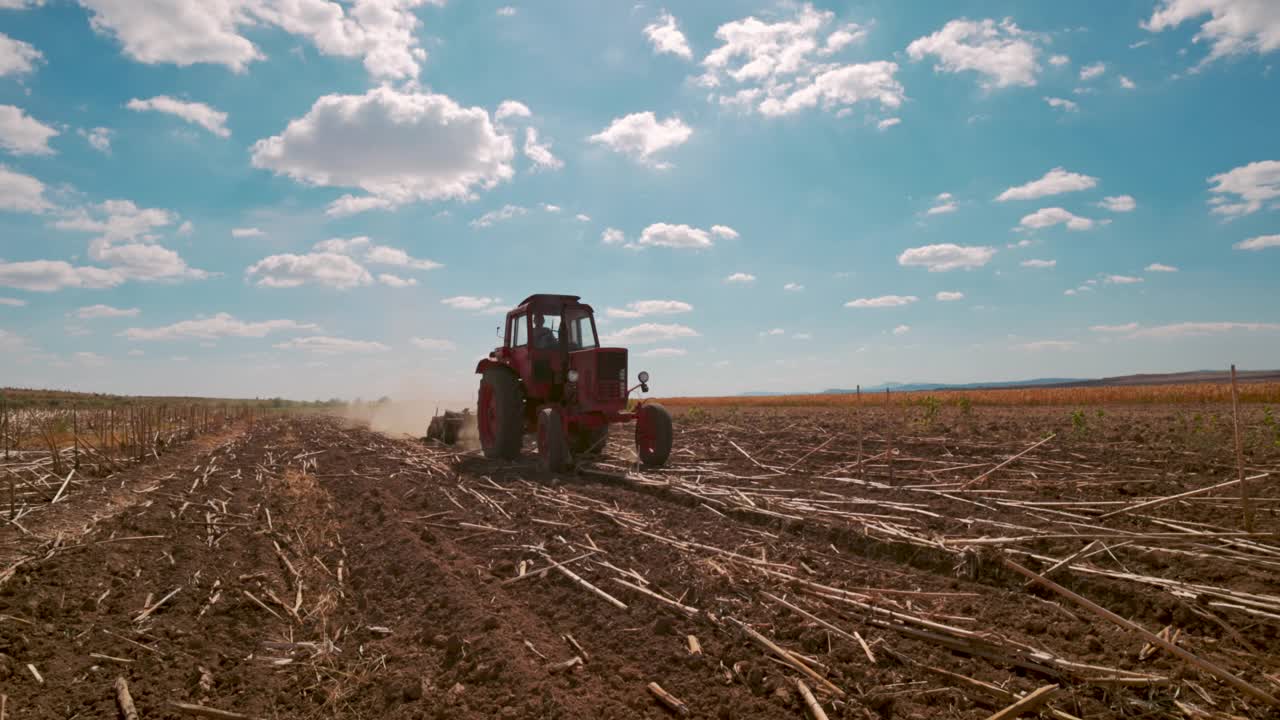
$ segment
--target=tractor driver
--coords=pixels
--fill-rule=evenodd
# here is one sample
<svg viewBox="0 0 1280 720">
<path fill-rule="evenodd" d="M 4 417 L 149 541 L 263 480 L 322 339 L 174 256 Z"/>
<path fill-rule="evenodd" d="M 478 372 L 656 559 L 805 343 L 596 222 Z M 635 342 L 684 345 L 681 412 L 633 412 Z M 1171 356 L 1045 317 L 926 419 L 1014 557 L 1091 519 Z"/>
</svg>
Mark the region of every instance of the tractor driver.
<svg viewBox="0 0 1280 720">
<path fill-rule="evenodd" d="M 540 313 L 534 314 L 534 327 L 532 333 L 532 339 L 534 348 L 540 350 L 554 349 L 556 342 L 555 332 L 545 326 L 545 317 Z"/>
</svg>

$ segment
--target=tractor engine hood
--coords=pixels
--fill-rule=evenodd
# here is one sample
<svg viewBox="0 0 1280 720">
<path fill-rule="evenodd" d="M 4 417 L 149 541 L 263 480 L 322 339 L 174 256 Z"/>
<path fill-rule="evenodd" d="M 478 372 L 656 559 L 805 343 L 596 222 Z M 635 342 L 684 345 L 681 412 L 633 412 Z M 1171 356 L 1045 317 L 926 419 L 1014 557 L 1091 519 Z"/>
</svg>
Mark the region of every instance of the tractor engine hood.
<svg viewBox="0 0 1280 720">
<path fill-rule="evenodd" d="M 627 350 L 620 348 L 597 348 L 570 353 L 570 369 L 577 372 L 577 393 L 583 407 L 593 409 L 618 409 L 625 405 L 627 392 Z"/>
</svg>

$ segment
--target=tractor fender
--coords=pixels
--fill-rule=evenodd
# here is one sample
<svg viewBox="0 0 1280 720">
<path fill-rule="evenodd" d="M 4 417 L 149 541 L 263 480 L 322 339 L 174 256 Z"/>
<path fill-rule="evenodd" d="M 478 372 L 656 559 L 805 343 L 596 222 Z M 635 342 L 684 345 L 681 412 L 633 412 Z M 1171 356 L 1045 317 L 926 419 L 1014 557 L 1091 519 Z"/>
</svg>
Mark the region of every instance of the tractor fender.
<svg viewBox="0 0 1280 720">
<path fill-rule="evenodd" d="M 479 361 L 476 367 L 475 374 L 482 374 L 491 368 L 503 368 L 509 370 L 511 369 L 505 364 L 489 358 L 486 358 Z"/>
</svg>

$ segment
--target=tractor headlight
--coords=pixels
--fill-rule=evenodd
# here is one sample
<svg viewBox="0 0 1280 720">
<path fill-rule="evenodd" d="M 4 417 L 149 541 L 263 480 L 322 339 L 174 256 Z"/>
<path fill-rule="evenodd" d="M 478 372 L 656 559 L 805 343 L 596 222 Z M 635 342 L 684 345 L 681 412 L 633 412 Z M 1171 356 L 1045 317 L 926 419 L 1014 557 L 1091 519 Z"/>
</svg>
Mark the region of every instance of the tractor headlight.
<svg viewBox="0 0 1280 720">
<path fill-rule="evenodd" d="M 575 369 L 570 369 L 567 376 L 568 382 L 572 383 L 576 383 L 579 378 L 579 372 Z"/>
<path fill-rule="evenodd" d="M 649 373 L 646 371 L 641 371 L 638 375 L 638 379 L 641 384 L 646 384 L 649 380 Z"/>
</svg>

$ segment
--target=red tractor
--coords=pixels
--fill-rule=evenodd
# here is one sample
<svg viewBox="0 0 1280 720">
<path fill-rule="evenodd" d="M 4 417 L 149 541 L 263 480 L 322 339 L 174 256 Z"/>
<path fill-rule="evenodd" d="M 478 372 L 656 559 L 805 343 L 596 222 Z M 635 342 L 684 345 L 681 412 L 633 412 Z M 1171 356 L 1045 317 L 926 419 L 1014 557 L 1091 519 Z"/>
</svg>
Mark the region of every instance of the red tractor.
<svg viewBox="0 0 1280 720">
<path fill-rule="evenodd" d="M 648 372 L 639 372 L 637 386 L 627 387 L 627 349 L 599 347 L 592 308 L 572 295 L 534 294 L 507 313 L 503 343 L 477 364 L 476 373 L 481 375 L 478 397 L 478 430 L 483 451 L 488 458 L 515 459 L 519 455 L 525 433 L 536 432 L 538 453 L 543 466 L 554 471 L 566 468 L 573 456 L 600 453 L 607 442 L 610 424 L 635 421 L 635 439 L 640 462 L 649 467 L 663 466 L 669 457 L 673 436 L 671 416 L 661 405 L 641 400 L 629 411 L 627 402 L 635 388 L 648 393 Z"/>
</svg>

